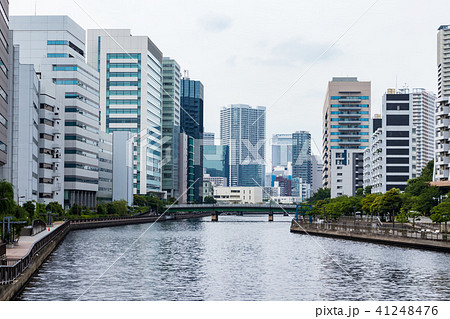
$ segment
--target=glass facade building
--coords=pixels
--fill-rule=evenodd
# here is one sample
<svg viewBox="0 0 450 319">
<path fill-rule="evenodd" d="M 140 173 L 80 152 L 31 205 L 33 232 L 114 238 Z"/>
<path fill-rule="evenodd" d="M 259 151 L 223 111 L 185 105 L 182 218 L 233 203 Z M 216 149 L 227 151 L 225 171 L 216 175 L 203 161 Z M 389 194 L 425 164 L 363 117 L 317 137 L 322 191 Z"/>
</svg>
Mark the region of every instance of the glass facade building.
<svg viewBox="0 0 450 319">
<path fill-rule="evenodd" d="M 205 173 L 210 175 L 212 177 L 223 177 L 228 179 L 229 175 L 229 150 L 228 146 L 224 145 L 203 145 L 203 165 Z"/>
<path fill-rule="evenodd" d="M 202 199 L 202 194 L 201 190 L 203 183 L 203 151 L 202 142 L 204 130 L 203 122 L 204 124 L 204 89 L 203 84 L 199 81 L 192 80 L 188 78 L 183 78 L 181 81 L 181 97 L 180 95 L 181 120 L 180 124 L 181 132 L 192 138 L 193 143 L 194 167 L 194 183 L 187 186 L 192 188 L 194 192 L 194 200 L 200 202 Z"/>
<path fill-rule="evenodd" d="M 220 117 L 221 145 L 226 145 L 229 147 L 230 159 L 229 186 L 258 187 L 263 187 L 265 183 L 265 106 L 252 107 L 244 104 L 233 104 L 222 108 L 220 112 Z"/>
<path fill-rule="evenodd" d="M 292 178 L 301 178 L 303 183 L 312 184 L 312 172 L 311 149 L 311 133 L 304 131 L 299 131 L 292 134 L 292 154 L 293 158 L 292 167 Z"/>
</svg>

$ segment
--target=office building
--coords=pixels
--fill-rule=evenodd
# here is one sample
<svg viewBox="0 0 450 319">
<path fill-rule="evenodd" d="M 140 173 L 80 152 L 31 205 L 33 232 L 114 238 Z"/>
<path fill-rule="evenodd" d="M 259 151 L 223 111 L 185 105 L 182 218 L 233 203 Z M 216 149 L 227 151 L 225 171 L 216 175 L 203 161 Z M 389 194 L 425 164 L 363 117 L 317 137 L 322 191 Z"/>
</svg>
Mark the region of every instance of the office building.
<svg viewBox="0 0 450 319">
<path fill-rule="evenodd" d="M 50 79 L 57 87 L 57 95 L 62 93 L 64 108 L 64 148 L 61 152 L 64 159 L 64 204 L 66 208 L 75 204 L 95 207 L 98 188 L 98 155 L 99 127 L 98 123 L 99 113 L 99 93 L 98 89 L 99 83 L 98 72 L 85 63 L 85 31 L 77 24 L 67 16 L 16 16 L 10 18 L 10 28 L 12 32 L 13 44 L 20 47 L 20 64 L 33 64 L 36 72 L 40 74 L 42 79 Z"/>
<path fill-rule="evenodd" d="M 112 143 L 113 157 L 112 161 L 113 181 L 113 192 L 112 197 L 113 201 L 122 200 L 126 200 L 130 207 L 133 203 L 133 148 L 134 134 L 126 131 L 116 131 L 112 133 Z"/>
<path fill-rule="evenodd" d="M 163 93 L 162 116 L 162 189 L 169 196 L 176 198 L 179 196 L 178 166 L 179 162 L 178 155 L 178 141 L 180 130 L 180 119 L 181 121 L 180 109 L 181 70 L 179 64 L 173 59 L 164 56 L 163 61 Z"/>
<path fill-rule="evenodd" d="M 99 133 L 99 186 L 97 196 L 97 202 L 111 202 L 113 197 L 113 138 L 112 133 L 108 133 L 101 131 Z M 121 170 L 125 170 L 125 167 L 118 167 L 117 169 Z"/>
<path fill-rule="evenodd" d="M 227 187 L 228 185 L 227 178 L 225 177 L 213 177 L 208 174 L 204 174 L 203 177 L 203 181 L 206 182 L 206 181 L 211 182 L 214 187 L 217 186 Z"/>
<path fill-rule="evenodd" d="M 323 167 L 323 187 L 331 188 L 331 196 L 334 197 L 344 195 L 354 195 L 357 189 L 363 186 L 363 151 L 369 144 L 369 130 L 371 83 L 368 81 L 358 81 L 356 77 L 335 77 L 328 84 L 327 92 L 323 109 L 323 141 L 322 145 Z"/>
<path fill-rule="evenodd" d="M 218 177 L 228 179 L 230 166 L 229 165 L 229 150 L 228 146 L 224 145 L 203 145 L 203 165 L 204 173 L 212 177 Z M 227 184 L 222 186 L 228 186 Z"/>
<path fill-rule="evenodd" d="M 161 173 L 162 107 L 162 73 L 163 55 L 156 45 L 146 36 L 132 36 L 129 29 L 100 30 L 88 30 L 88 44 L 87 63 L 100 74 L 100 110 L 101 130 L 110 133 L 117 131 L 126 131 L 135 134 L 133 161 L 133 193 L 143 195 L 150 193 L 161 195 Z"/>
<path fill-rule="evenodd" d="M 413 123 L 414 101 L 414 94 L 405 93 L 405 90 L 399 90 L 389 89 L 387 93 L 383 96 L 382 119 L 382 124 L 371 137 L 371 144 L 369 150 L 366 149 L 364 153 L 364 186 L 372 186 L 372 193 L 384 193 L 392 188 L 396 188 L 404 191 L 408 180 L 417 176 L 416 147 L 417 138 L 415 133 L 417 128 Z"/>
<path fill-rule="evenodd" d="M 178 200 L 180 204 L 190 203 L 194 203 L 194 186 L 200 182 L 194 179 L 195 172 L 194 169 L 194 139 L 186 134 L 184 133 L 180 133 L 179 138 L 179 181 L 179 190 L 180 194 Z"/>
<path fill-rule="evenodd" d="M 312 175 L 311 192 L 314 193 L 320 188 L 322 188 L 322 177 L 323 165 L 321 157 L 317 155 L 312 155 L 311 158 L 312 171 Z"/>
<path fill-rule="evenodd" d="M 193 146 L 194 168 L 193 182 L 188 182 L 188 188 L 192 186 L 189 192 L 193 191 L 193 200 L 201 203 L 202 197 L 201 189 L 203 184 L 203 149 L 202 144 L 204 129 L 203 121 L 204 111 L 204 89 L 203 84 L 199 81 L 192 80 L 186 77 L 181 80 L 181 132 L 190 137 L 189 141 L 189 147 Z M 191 181 L 189 176 L 187 180 Z"/>
<path fill-rule="evenodd" d="M 245 204 L 259 204 L 263 202 L 263 188 L 259 187 L 214 187 L 214 197 L 218 203 Z"/>
<path fill-rule="evenodd" d="M 0 103 L 0 168 L 6 163 L 7 155 L 7 147 L 8 107 L 8 72 L 9 54 L 10 46 L 8 37 L 9 31 L 9 1 L 5 0 L 0 0 L 0 7 L 1 13 L 0 22 L 0 39 L 2 43 L 0 46 L 0 65 L 1 69 L 0 76 L 0 96 L 1 94 Z"/>
<path fill-rule="evenodd" d="M 311 133 L 304 131 L 299 131 L 292 134 L 292 178 L 301 178 L 304 183 L 312 184 L 312 172 L 311 149 Z"/>
<path fill-rule="evenodd" d="M 287 166 L 288 162 L 292 162 L 292 134 L 274 134 L 272 137 L 272 166 Z"/>
<path fill-rule="evenodd" d="M 265 178 L 265 134 L 266 120 L 265 107 L 261 106 L 253 107 L 243 104 L 232 104 L 222 108 L 220 112 L 220 117 L 221 145 L 228 145 L 230 154 L 230 161 L 229 186 L 255 187 L 260 187 L 264 186 Z"/>
<path fill-rule="evenodd" d="M 215 133 L 211 132 L 204 132 L 203 137 L 203 145 L 215 145 Z"/>
</svg>

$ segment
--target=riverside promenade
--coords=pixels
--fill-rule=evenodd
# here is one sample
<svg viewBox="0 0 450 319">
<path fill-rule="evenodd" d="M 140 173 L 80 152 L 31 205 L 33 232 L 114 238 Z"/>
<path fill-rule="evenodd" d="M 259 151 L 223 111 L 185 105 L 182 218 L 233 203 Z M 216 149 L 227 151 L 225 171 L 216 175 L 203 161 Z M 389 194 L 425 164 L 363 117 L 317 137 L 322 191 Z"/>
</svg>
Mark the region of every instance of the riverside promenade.
<svg viewBox="0 0 450 319">
<path fill-rule="evenodd" d="M 436 229 L 436 224 L 425 225 L 423 224 L 413 227 L 411 223 L 383 223 L 375 218 L 363 218 L 343 217 L 336 221 L 330 222 L 322 220 L 307 221 L 306 219 L 292 220 L 290 231 L 295 233 L 360 241 L 414 248 L 438 251 L 450 253 L 450 239 L 447 234 Z"/>
</svg>

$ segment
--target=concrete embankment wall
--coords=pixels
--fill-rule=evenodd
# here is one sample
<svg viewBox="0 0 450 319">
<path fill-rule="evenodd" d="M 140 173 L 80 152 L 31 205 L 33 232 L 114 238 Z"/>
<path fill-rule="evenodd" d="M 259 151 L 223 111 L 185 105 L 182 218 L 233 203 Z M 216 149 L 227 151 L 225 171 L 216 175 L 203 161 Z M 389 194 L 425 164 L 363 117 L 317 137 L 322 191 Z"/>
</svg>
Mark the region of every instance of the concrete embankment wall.
<svg viewBox="0 0 450 319">
<path fill-rule="evenodd" d="M 397 246 L 430 250 L 450 253 L 450 242 L 431 240 L 425 240 L 417 238 L 411 238 L 388 236 L 384 236 L 372 234 L 360 234 L 348 232 L 340 232 L 329 230 L 322 230 L 303 228 L 296 225 L 292 225 L 290 231 L 294 233 L 306 234 L 318 236 L 337 238 L 381 244 L 393 245 Z"/>
</svg>

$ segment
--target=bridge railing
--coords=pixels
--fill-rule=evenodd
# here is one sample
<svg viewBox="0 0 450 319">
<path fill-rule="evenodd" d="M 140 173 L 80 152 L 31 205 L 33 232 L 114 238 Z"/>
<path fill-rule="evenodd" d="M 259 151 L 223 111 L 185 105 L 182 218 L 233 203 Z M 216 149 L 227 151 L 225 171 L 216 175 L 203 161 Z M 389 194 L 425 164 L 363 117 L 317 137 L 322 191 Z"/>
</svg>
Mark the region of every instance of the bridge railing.
<svg viewBox="0 0 450 319">
<path fill-rule="evenodd" d="M 275 204 L 269 205 L 271 204 L 225 204 L 219 203 L 221 204 L 190 204 L 174 205 L 169 207 L 169 209 L 184 208 L 205 208 L 236 207 L 258 208 L 281 208 L 279 207 L 286 208 L 290 208 L 288 209 L 296 208 L 296 205 L 292 205 L 282 204 L 281 205 Z"/>
<path fill-rule="evenodd" d="M 12 259 L 10 260 L 6 259 L 7 265 L 0 266 L 0 285 L 10 284 L 13 281 L 29 267 L 35 257 L 45 246 L 51 242 L 58 236 L 69 230 L 70 224 L 69 222 L 66 222 L 60 226 L 46 236 L 34 243 L 28 252 L 25 256 L 19 259 Z"/>
</svg>

